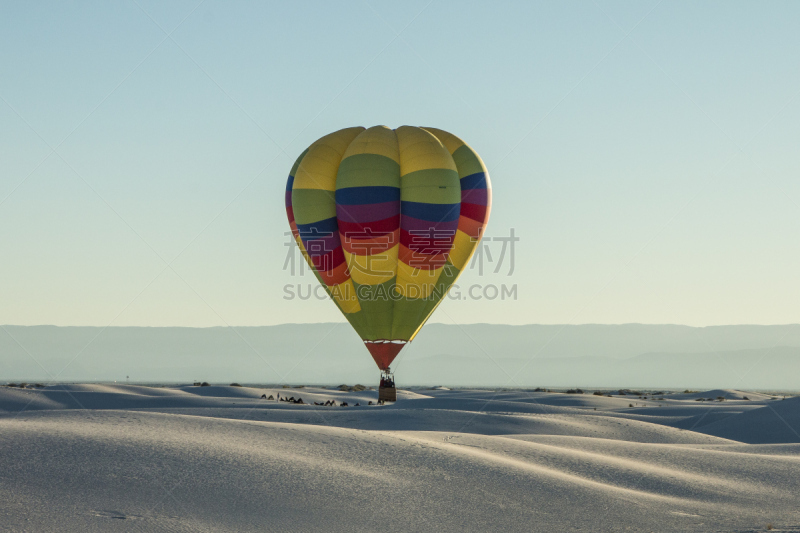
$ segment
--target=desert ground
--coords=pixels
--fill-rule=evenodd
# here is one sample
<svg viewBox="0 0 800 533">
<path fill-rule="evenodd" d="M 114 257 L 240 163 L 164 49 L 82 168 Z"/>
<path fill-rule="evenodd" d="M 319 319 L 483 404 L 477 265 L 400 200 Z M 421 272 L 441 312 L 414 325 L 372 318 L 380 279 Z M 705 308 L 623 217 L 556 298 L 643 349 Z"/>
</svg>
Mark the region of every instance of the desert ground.
<svg viewBox="0 0 800 533">
<path fill-rule="evenodd" d="M 395 405 L 367 405 L 378 397 L 375 390 L 345 391 L 320 388 L 278 388 L 211 386 L 154 387 L 113 384 L 84 384 L 32 388 L 0 387 L 0 531 L 395 531 L 698 532 L 800 531 L 800 398 L 721 389 L 686 393 L 606 395 L 521 391 L 423 389 L 400 391 Z M 303 398 L 303 405 L 264 399 L 277 395 Z M 333 400 L 337 407 L 313 405 Z"/>
</svg>

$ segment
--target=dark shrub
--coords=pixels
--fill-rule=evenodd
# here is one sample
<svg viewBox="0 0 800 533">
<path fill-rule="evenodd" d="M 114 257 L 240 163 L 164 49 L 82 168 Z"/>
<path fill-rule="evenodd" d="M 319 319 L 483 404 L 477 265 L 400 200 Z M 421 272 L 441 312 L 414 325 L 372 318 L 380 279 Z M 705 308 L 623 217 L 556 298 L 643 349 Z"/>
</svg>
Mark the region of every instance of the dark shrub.
<svg viewBox="0 0 800 533">
<path fill-rule="evenodd" d="M 206 387 L 211 385 L 207 382 L 202 382 L 199 386 Z"/>
<path fill-rule="evenodd" d="M 240 387 L 242 386 L 238 383 L 231 383 L 230 386 L 233 387 Z"/>
</svg>

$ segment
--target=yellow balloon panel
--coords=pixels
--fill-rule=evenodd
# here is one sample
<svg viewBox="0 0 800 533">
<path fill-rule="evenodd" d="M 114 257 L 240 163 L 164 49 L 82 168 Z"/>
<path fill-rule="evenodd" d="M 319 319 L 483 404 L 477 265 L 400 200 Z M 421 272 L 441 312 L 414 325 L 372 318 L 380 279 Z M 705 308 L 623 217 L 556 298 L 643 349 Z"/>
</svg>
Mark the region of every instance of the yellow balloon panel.
<svg viewBox="0 0 800 533">
<path fill-rule="evenodd" d="M 413 299 L 426 298 L 431 294 L 441 274 L 443 267 L 432 269 L 421 269 L 410 266 L 400 261 L 398 264 L 398 270 L 396 286 L 397 291 L 404 297 Z"/>
<path fill-rule="evenodd" d="M 401 175 L 406 175 L 419 170 L 438 169 L 457 170 L 450 154 L 438 139 L 428 132 L 419 128 L 405 126 L 395 129 L 399 146 Z"/>
<path fill-rule="evenodd" d="M 336 187 L 336 174 L 342 158 L 350 143 L 364 128 L 358 127 L 341 130 L 328 135 L 320 139 L 311 145 L 299 166 L 295 176 L 293 189 L 319 189 L 329 191 L 334 191 Z"/>
<path fill-rule="evenodd" d="M 342 283 L 329 288 L 333 298 L 339 305 L 343 313 L 349 314 L 359 312 L 361 309 L 354 285 L 352 279 L 349 279 Z"/>
<path fill-rule="evenodd" d="M 344 250 L 344 252 L 351 278 L 360 285 L 377 285 L 391 280 L 395 275 L 398 263 L 398 255 L 399 245 L 396 245 L 382 253 L 371 255 L 363 255 L 351 254 Z"/>
<path fill-rule="evenodd" d="M 398 141 L 394 131 L 384 126 L 378 126 L 369 128 L 356 137 L 349 146 L 344 154 L 344 158 L 356 155 L 363 154 L 380 155 L 388 158 L 399 164 L 400 162 L 400 156 L 398 148 Z"/>
</svg>

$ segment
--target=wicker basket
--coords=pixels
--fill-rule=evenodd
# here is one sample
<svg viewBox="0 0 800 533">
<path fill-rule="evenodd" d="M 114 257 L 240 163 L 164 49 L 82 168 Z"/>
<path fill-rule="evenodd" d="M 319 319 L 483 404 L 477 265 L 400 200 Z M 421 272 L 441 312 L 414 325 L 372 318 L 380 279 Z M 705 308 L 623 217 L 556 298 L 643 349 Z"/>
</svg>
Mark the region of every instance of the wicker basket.
<svg viewBox="0 0 800 533">
<path fill-rule="evenodd" d="M 379 401 L 390 402 L 395 402 L 397 398 L 396 387 L 385 387 L 381 386 L 379 389 Z"/>
</svg>

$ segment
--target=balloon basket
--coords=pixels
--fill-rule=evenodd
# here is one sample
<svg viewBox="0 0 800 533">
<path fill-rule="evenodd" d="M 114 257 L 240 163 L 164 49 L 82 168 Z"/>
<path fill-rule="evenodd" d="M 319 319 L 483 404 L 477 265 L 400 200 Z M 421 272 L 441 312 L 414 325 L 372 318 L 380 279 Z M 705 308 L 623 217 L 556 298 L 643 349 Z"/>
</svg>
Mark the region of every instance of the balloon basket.
<svg viewBox="0 0 800 533">
<path fill-rule="evenodd" d="M 379 402 L 396 402 L 397 398 L 396 391 L 396 387 L 388 387 L 380 386 L 379 389 Z"/>
<path fill-rule="evenodd" d="M 378 401 L 379 403 L 392 402 L 396 402 L 397 398 L 396 389 L 393 373 L 387 369 L 381 371 L 381 378 L 379 388 L 379 396 Z"/>
</svg>

